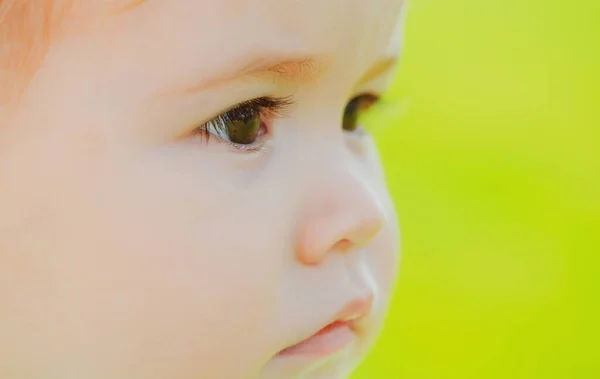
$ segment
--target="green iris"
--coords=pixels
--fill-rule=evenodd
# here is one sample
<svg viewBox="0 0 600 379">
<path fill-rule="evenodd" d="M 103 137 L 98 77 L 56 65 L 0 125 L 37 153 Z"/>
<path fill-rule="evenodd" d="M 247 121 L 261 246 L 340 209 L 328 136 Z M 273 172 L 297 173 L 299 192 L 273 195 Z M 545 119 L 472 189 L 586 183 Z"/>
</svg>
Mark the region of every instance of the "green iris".
<svg viewBox="0 0 600 379">
<path fill-rule="evenodd" d="M 248 145 L 254 143 L 257 139 L 261 123 L 261 117 L 257 114 L 242 120 L 233 120 L 226 122 L 228 138 L 231 142 L 242 145 Z"/>
</svg>

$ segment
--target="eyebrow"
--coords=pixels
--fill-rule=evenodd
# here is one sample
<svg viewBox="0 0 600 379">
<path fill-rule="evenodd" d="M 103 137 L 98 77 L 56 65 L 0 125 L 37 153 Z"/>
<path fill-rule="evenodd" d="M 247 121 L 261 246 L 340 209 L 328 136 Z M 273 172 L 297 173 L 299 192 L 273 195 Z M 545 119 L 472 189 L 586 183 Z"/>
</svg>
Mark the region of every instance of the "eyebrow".
<svg viewBox="0 0 600 379">
<path fill-rule="evenodd" d="M 190 94 L 205 91 L 229 82 L 246 78 L 250 78 L 273 77 L 278 80 L 300 84 L 308 84 L 314 82 L 325 73 L 329 66 L 329 61 L 325 57 L 315 56 L 310 56 L 295 58 L 288 58 L 259 56 L 233 66 L 209 79 L 197 84 L 183 89 L 183 94 Z M 399 57 L 394 56 L 390 56 L 379 61 L 366 71 L 358 81 L 358 85 L 365 84 L 386 73 L 396 66 Z"/>
<path fill-rule="evenodd" d="M 396 56 L 390 56 L 379 61 L 363 74 L 358 83 L 360 85 L 367 83 L 385 74 L 393 69 L 397 66 L 399 58 Z"/>
<path fill-rule="evenodd" d="M 201 92 L 228 82 L 243 78 L 258 78 L 271 76 L 278 80 L 297 83 L 298 84 L 307 84 L 312 82 L 323 75 L 328 65 L 326 59 L 321 57 L 304 57 L 283 59 L 275 57 L 263 57 L 252 59 L 236 65 L 215 76 L 196 85 L 186 88 L 183 92 L 190 93 Z"/>
<path fill-rule="evenodd" d="M 146 3 L 146 0 L 119 0 L 112 6 L 116 7 L 112 10 L 112 13 L 116 15 L 125 13 Z"/>
</svg>

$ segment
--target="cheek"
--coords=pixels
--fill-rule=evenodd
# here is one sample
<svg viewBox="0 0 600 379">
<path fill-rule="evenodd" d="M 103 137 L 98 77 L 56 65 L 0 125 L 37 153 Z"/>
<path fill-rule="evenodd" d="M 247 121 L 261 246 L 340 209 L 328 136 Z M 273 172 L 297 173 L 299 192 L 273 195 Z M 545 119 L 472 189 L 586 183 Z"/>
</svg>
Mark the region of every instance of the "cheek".
<svg viewBox="0 0 600 379">
<path fill-rule="evenodd" d="M 70 199 L 62 237 L 69 243 L 60 249 L 55 262 L 59 275 L 58 283 L 66 312 L 77 318 L 87 332 L 75 338 L 75 343 L 83 346 L 94 340 L 94 353 L 120 367 L 147 367 L 149 377 L 186 377 L 192 373 L 205 377 L 225 377 L 237 378 L 259 369 L 264 353 L 258 346 L 264 346 L 265 324 L 275 305 L 276 292 L 282 273 L 280 259 L 283 242 L 278 236 L 286 234 L 267 224 L 264 216 L 258 217 L 255 203 L 230 196 L 225 188 L 213 187 L 205 181 L 212 176 L 214 182 L 223 183 L 226 179 L 213 177 L 217 173 L 182 171 L 185 164 L 144 163 L 144 168 L 96 170 L 96 178 L 77 190 Z M 235 365 L 227 365 L 232 356 L 239 360 Z M 182 369 L 177 375 L 171 371 L 173 367 Z"/>
<path fill-rule="evenodd" d="M 369 146 L 370 158 L 366 164 L 372 177 L 370 181 L 374 186 L 374 190 L 379 194 L 378 198 L 384 211 L 385 221 L 385 226 L 382 231 L 373 242 L 372 249 L 373 253 L 368 256 L 369 263 L 374 272 L 374 276 L 378 282 L 378 287 L 382 291 L 382 301 L 388 301 L 399 273 L 401 253 L 401 245 L 400 247 L 401 236 L 397 213 L 385 181 L 385 176 L 374 143 Z"/>
<path fill-rule="evenodd" d="M 370 256 L 372 266 L 375 272 L 375 276 L 380 282 L 379 286 L 384 294 L 384 299 L 388 301 L 400 268 L 400 234 L 395 213 L 390 210 L 386 228 L 374 243 L 374 249 L 376 253 Z"/>
</svg>

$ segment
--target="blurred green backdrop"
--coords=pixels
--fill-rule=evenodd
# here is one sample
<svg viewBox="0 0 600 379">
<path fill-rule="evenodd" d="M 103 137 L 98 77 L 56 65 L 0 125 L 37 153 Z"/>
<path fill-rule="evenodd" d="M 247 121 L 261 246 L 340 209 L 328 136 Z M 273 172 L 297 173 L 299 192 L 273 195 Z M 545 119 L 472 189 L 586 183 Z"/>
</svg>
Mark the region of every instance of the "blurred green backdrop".
<svg viewBox="0 0 600 379">
<path fill-rule="evenodd" d="M 403 249 L 401 273 L 391 311 L 378 345 L 352 379 L 403 378 L 600 378 L 600 275 L 600 1 L 516 0 L 412 0 L 407 7 L 403 61 L 390 98 L 396 104 L 369 121 L 385 127 L 374 129 L 402 225 Z"/>
</svg>

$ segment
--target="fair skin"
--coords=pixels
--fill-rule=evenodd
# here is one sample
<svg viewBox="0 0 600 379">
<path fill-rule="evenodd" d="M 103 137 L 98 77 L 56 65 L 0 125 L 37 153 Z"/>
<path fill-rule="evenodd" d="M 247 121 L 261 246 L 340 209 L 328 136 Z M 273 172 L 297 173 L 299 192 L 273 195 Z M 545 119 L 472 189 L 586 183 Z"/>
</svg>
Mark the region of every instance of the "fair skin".
<svg viewBox="0 0 600 379">
<path fill-rule="evenodd" d="M 372 139 L 358 128 L 342 129 L 343 119 L 353 116 L 346 106 L 354 97 L 381 94 L 389 84 L 397 56 L 401 2 L 396 0 L 215 1 L 156 0 L 130 7 L 99 1 L 65 23 L 62 38 L 56 39 L 0 134 L 0 377 L 26 379 L 198 379 L 345 378 L 360 361 L 378 333 L 390 295 L 398 264 L 398 226 Z M 337 353 L 318 357 L 280 353 L 306 339 L 332 321 L 348 303 L 360 303 L 361 319 L 352 324 L 352 342 Z M 223 143 L 224 134 L 197 128 L 243 102 L 266 98 L 284 109 L 248 117 L 261 127 L 228 137 L 237 144 Z"/>
</svg>

